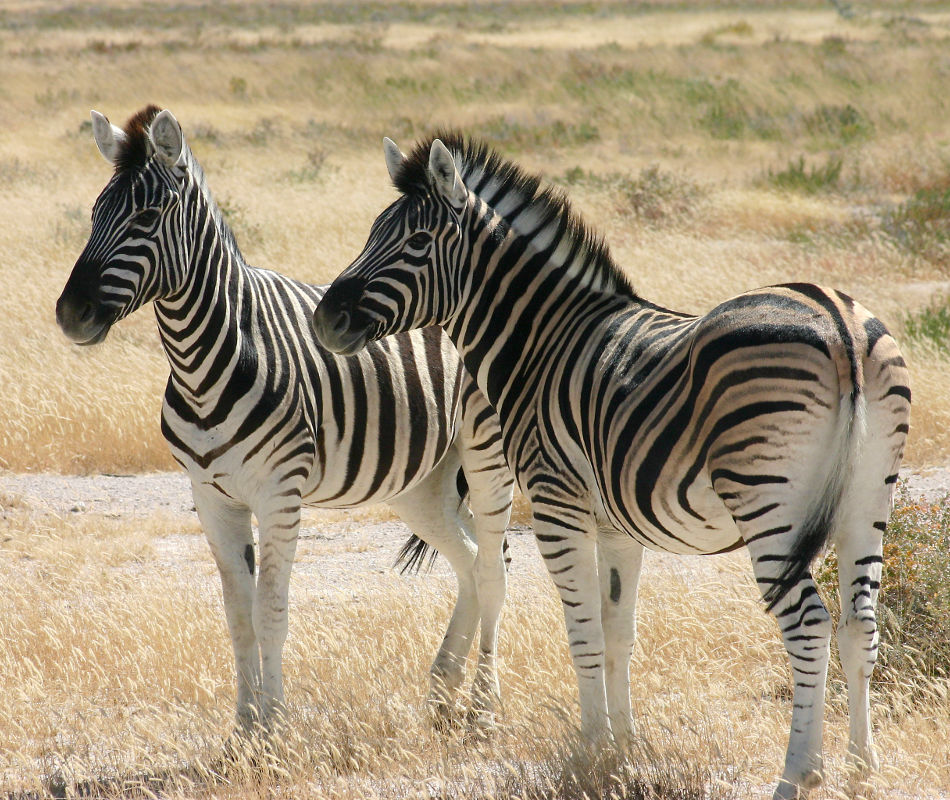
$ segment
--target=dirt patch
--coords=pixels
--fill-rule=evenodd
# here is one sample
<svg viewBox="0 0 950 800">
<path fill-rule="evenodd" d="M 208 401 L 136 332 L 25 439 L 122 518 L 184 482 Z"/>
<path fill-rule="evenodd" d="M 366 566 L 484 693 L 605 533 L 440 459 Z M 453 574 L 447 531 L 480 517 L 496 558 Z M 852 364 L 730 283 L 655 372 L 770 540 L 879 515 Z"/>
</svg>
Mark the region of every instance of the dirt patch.
<svg viewBox="0 0 950 800">
<path fill-rule="evenodd" d="M 134 523 L 136 519 L 159 516 L 168 521 L 161 527 L 168 532 L 151 541 L 158 569 L 165 568 L 184 580 L 216 583 L 216 571 L 203 536 L 194 533 L 199 529 L 188 478 L 182 471 L 124 475 L 71 476 L 45 473 L 33 474 L 0 472 L 0 514 L 6 509 L 28 511 L 27 519 L 50 515 L 65 518 L 82 515 L 101 515 Z M 350 514 L 316 509 L 306 509 L 301 528 L 292 588 L 293 604 L 351 599 L 365 592 L 366 581 L 418 580 L 454 583 L 450 566 L 442 559 L 436 559 L 431 570 L 419 576 L 401 576 L 393 567 L 398 551 L 410 533 L 401 521 L 387 518 L 385 506 Z M 732 582 L 751 577 L 744 552 L 715 557 L 681 556 L 648 552 L 645 560 L 644 581 L 658 571 L 692 583 L 710 581 Z M 509 545 L 512 558 L 510 580 L 517 581 L 520 575 L 540 576 L 546 573 L 529 528 L 515 525 L 509 529 Z M 903 485 L 911 497 L 933 502 L 950 494 L 950 466 L 903 471 Z"/>
</svg>

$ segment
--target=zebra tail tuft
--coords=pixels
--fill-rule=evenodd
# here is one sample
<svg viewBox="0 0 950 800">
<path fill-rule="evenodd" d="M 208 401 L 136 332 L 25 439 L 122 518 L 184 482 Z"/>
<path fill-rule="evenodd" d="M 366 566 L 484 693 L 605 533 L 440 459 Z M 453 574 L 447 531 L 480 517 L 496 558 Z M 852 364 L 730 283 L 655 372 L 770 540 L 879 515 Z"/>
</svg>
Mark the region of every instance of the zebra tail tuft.
<svg viewBox="0 0 950 800">
<path fill-rule="evenodd" d="M 401 574 L 413 573 L 418 574 L 424 567 L 429 571 L 438 555 L 438 550 L 432 547 L 414 534 L 411 534 L 398 553 L 394 562 L 394 568 L 399 568 Z"/>
<path fill-rule="evenodd" d="M 778 578 L 763 594 L 767 611 L 772 612 L 777 606 L 810 570 L 812 563 L 826 548 L 834 535 L 845 491 L 850 481 L 857 450 L 864 433 L 864 395 L 857 391 L 851 391 L 840 399 L 838 424 L 828 472 L 805 517 L 787 562 Z"/>
</svg>

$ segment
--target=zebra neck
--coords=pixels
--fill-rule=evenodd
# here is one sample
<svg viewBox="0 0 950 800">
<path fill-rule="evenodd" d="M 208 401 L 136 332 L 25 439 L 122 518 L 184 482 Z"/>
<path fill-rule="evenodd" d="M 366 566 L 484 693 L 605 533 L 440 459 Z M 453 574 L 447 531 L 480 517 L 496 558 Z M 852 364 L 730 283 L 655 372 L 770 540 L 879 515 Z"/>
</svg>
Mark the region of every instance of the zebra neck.
<svg viewBox="0 0 950 800">
<path fill-rule="evenodd" d="M 462 291 L 465 295 L 458 314 L 446 327 L 470 373 L 503 419 L 513 413 L 525 384 L 535 382 L 541 373 L 556 360 L 568 340 L 580 327 L 597 325 L 611 311 L 629 308 L 638 300 L 616 291 L 600 263 L 601 250 L 584 248 L 585 243 L 546 235 L 540 241 L 511 228 L 486 258 L 483 239 L 481 259 L 471 265 L 471 280 Z"/>
<path fill-rule="evenodd" d="M 205 213 L 196 215 L 196 232 L 192 236 L 191 257 L 184 286 L 174 295 L 154 302 L 161 341 L 171 368 L 171 381 L 181 396 L 198 407 L 214 403 L 222 391 L 234 389 L 219 379 L 226 373 L 233 380 L 236 374 L 255 375 L 258 354 L 249 337 L 254 311 L 253 280 L 251 272 L 230 236 L 224 234 L 218 226 L 212 208 L 206 207 Z"/>
</svg>

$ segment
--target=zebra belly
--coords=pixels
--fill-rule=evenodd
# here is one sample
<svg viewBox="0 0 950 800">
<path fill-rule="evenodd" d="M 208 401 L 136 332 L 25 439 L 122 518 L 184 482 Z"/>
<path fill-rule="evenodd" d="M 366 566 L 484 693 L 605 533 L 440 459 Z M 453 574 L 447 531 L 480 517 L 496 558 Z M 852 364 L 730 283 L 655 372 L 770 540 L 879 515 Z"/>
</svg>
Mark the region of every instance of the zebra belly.
<svg viewBox="0 0 950 800">
<path fill-rule="evenodd" d="M 680 554 L 712 554 L 732 549 L 741 542 L 739 531 L 730 513 L 708 483 L 705 487 L 693 485 L 688 493 L 692 514 L 680 507 L 676 492 L 672 491 L 654 497 L 651 507 L 653 513 L 649 516 L 636 508 L 632 515 L 634 527 L 630 532 L 649 549 Z"/>
<path fill-rule="evenodd" d="M 713 554 L 733 549 L 741 543 L 740 533 L 729 510 L 712 488 L 704 473 L 685 489 L 685 494 L 681 497 L 678 484 L 674 481 L 658 480 L 648 498 L 641 498 L 641 504 L 630 501 L 624 503 L 604 502 L 603 509 L 612 526 L 625 531 L 650 550 L 680 554 Z M 683 496 L 688 501 L 682 505 Z M 631 487 L 630 498 L 634 494 Z"/>
</svg>

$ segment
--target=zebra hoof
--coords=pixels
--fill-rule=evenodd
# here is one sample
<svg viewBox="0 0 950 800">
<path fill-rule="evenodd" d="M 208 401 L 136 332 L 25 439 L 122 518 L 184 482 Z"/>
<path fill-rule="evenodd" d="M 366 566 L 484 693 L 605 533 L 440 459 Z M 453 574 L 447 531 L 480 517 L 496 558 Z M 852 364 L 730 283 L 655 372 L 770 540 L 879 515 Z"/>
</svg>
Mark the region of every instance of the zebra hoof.
<svg viewBox="0 0 950 800">
<path fill-rule="evenodd" d="M 489 742 L 494 736 L 496 731 L 494 715 L 492 711 L 484 709 L 479 709 L 471 708 L 466 715 L 466 733 L 465 738 L 470 741 L 477 743 Z"/>
<path fill-rule="evenodd" d="M 804 773 L 798 781 L 792 782 L 783 777 L 780 781 L 773 795 L 773 800 L 805 800 L 811 791 L 821 785 L 823 781 L 823 772 L 819 769 L 813 769 Z"/>
<path fill-rule="evenodd" d="M 461 717 L 460 710 L 452 703 L 429 700 L 430 721 L 433 727 L 437 732 L 443 735 L 447 735 L 458 730 L 461 726 Z"/>
</svg>

